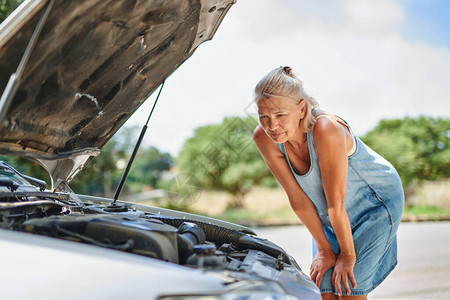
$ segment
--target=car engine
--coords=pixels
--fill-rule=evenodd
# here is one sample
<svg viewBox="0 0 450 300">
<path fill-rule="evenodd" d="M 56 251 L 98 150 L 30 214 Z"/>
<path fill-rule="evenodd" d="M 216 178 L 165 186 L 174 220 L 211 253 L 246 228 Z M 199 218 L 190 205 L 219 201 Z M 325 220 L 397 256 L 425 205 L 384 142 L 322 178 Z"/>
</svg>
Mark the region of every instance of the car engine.
<svg viewBox="0 0 450 300">
<path fill-rule="evenodd" d="M 226 274 L 229 281 L 267 279 L 271 280 L 283 277 L 284 289 L 288 291 L 295 287 L 288 282 L 301 282 L 307 278 L 295 261 L 283 249 L 267 240 L 257 237 L 254 233 L 230 228 L 195 219 L 166 215 L 160 212 L 153 212 L 146 207 L 121 201 L 117 204 L 112 204 L 110 199 L 74 195 L 73 193 L 53 192 L 45 190 L 45 182 L 23 175 L 8 164 L 0 161 L 0 228 L 56 238 L 130 253 L 206 271 Z M 291 291 L 295 294 L 299 291 Z"/>
</svg>

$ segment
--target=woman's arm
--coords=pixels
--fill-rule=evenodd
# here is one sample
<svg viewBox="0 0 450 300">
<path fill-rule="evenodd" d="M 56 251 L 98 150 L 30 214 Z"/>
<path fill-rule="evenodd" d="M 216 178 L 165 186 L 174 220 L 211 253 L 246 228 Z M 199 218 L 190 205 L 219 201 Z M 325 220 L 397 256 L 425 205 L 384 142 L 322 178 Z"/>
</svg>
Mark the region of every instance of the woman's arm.
<svg viewBox="0 0 450 300">
<path fill-rule="evenodd" d="M 273 175 L 283 187 L 287 194 L 292 208 L 301 221 L 307 228 L 316 242 L 319 252 L 318 256 L 311 268 L 311 278 L 320 287 L 322 279 L 325 273 L 329 268 L 334 266 L 335 260 L 335 255 L 329 242 L 325 234 L 322 223 L 317 213 L 315 206 L 306 194 L 301 188 L 296 180 L 289 167 L 283 154 L 277 146 L 266 134 L 259 125 L 255 130 L 253 138 L 262 156 Z"/>
<path fill-rule="evenodd" d="M 332 279 L 337 289 L 339 294 L 342 294 L 341 281 L 349 295 L 350 289 L 348 279 L 352 282 L 353 287 L 356 288 L 356 283 L 353 272 L 353 268 L 356 261 L 356 256 L 350 222 L 345 206 L 346 187 L 347 183 L 348 159 L 347 151 L 349 143 L 353 141 L 351 136 L 346 128 L 335 120 L 328 119 L 326 116 L 321 116 L 316 122 L 313 133 L 316 146 L 316 152 L 319 158 L 319 164 L 321 172 L 322 182 L 327 202 L 329 217 L 340 246 L 340 253 L 338 257 Z"/>
</svg>

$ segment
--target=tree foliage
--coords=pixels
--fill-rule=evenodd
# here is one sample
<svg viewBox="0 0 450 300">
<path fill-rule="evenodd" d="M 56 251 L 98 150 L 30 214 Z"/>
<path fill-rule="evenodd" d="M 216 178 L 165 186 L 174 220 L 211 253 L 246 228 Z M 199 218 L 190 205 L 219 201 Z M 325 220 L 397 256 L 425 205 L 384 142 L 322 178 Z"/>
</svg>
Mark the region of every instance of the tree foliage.
<svg viewBox="0 0 450 300">
<path fill-rule="evenodd" d="M 436 180 L 450 178 L 450 119 L 426 117 L 410 118 L 408 117 L 403 119 L 382 120 L 376 127 L 362 138 L 369 146 L 392 163 L 399 173 L 406 192 L 413 191 L 415 186 L 425 180 Z"/>
<path fill-rule="evenodd" d="M 15 8 L 24 0 L 0 0 L 0 24 Z"/>
<path fill-rule="evenodd" d="M 101 149 L 101 153 L 90 161 L 86 167 L 80 172 L 70 184 L 70 186 L 76 193 L 94 195 L 104 197 L 112 197 L 119 182 L 120 182 L 121 170 L 118 165 L 117 161 L 125 160 L 128 149 L 120 148 L 117 140 L 120 139 L 120 136 L 115 136 Z M 126 185 L 124 191 L 126 193 Z"/>
<path fill-rule="evenodd" d="M 102 149 L 100 155 L 92 159 L 84 169 L 75 178 L 69 185 L 76 193 L 93 195 L 105 197 L 111 197 L 113 196 L 122 176 L 126 164 L 134 148 L 134 144 L 137 139 L 138 128 L 134 127 L 124 127 L 114 135 Z M 173 163 L 173 159 L 170 154 L 161 152 L 156 148 L 151 146 L 142 146 L 137 155 L 129 174 L 125 185 L 122 194 L 141 192 L 145 186 L 155 188 L 161 179 L 162 173 L 172 167 Z M 50 188 L 50 178 L 47 172 L 40 166 L 36 163 L 29 160 L 11 156 L 4 155 L 0 155 L 0 160 L 4 161 L 12 166 L 22 173 L 33 177 L 45 180 Z"/>
<path fill-rule="evenodd" d="M 108 197 L 112 197 L 119 183 L 124 171 L 124 169 L 132 153 L 139 131 L 138 127 L 122 127 L 102 149 L 100 155 L 92 160 L 82 172 L 74 180 L 70 185 L 75 192 L 83 194 L 90 194 Z M 156 187 L 161 177 L 162 172 L 170 169 L 173 164 L 173 159 L 170 154 L 161 152 L 156 148 L 151 146 L 149 147 L 142 145 L 139 150 L 128 175 L 122 194 L 141 192 L 144 186 Z"/>
<path fill-rule="evenodd" d="M 18 171 L 23 174 L 39 179 L 46 181 L 48 187 L 52 186 L 51 185 L 51 180 L 49 175 L 46 170 L 37 163 L 27 159 L 23 158 L 5 155 L 0 155 L 0 160 L 6 162 Z"/>
<path fill-rule="evenodd" d="M 127 179 L 127 184 L 133 187 L 137 187 L 138 190 L 142 189 L 142 186 L 147 186 L 152 188 L 156 188 L 159 182 L 163 179 L 163 175 L 164 171 L 168 171 L 172 166 L 174 162 L 172 156 L 168 153 L 164 153 L 160 151 L 155 147 L 151 147 L 145 148 L 139 151 L 139 154 L 134 161 L 133 166 Z"/>
<path fill-rule="evenodd" d="M 230 193 L 233 197 L 233 207 L 244 207 L 244 197 L 254 186 L 262 184 L 268 181 L 274 181 L 270 173 L 253 142 L 252 137 L 253 129 L 257 123 L 255 119 L 251 117 L 243 118 L 233 117 L 231 118 L 225 118 L 221 124 L 209 125 L 198 128 L 195 132 L 193 137 L 188 140 L 184 145 L 178 157 L 177 162 L 181 172 L 185 172 L 195 176 L 196 180 L 201 184 L 201 188 L 221 190 Z"/>
</svg>

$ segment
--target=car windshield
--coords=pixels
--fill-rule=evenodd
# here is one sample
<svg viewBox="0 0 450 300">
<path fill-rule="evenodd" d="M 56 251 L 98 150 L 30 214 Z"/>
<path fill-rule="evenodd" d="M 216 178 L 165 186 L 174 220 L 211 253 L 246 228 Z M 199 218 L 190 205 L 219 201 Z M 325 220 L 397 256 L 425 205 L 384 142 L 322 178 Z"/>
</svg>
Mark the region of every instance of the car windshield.
<svg viewBox="0 0 450 300">
<path fill-rule="evenodd" d="M 31 187 L 32 185 L 27 181 L 18 175 L 12 170 L 6 167 L 2 166 L 0 166 L 0 186 L 14 187 L 15 186 L 22 186 Z"/>
</svg>

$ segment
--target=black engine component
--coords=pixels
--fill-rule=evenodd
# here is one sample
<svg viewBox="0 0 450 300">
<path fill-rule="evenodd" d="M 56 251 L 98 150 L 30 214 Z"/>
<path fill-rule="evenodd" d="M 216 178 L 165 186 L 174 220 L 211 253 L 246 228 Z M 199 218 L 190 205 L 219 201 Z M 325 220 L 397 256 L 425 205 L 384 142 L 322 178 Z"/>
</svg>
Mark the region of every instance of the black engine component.
<svg viewBox="0 0 450 300">
<path fill-rule="evenodd" d="M 216 246 L 209 244 L 201 244 L 203 245 L 198 245 L 194 247 L 194 254 L 190 256 L 186 262 L 186 265 L 198 268 L 214 268 L 225 269 L 228 264 L 225 254 L 221 255 L 216 255 Z"/>
<path fill-rule="evenodd" d="M 257 250 L 266 254 L 276 261 L 276 269 L 282 270 L 284 263 L 290 263 L 289 258 L 281 248 L 274 244 L 243 232 L 204 222 L 148 213 L 141 211 L 131 210 L 125 205 L 114 203 L 106 206 L 103 202 L 99 205 L 88 203 L 80 206 L 78 202 L 72 200 L 68 193 L 57 193 L 49 191 L 41 191 L 27 182 L 24 176 L 13 169 L 0 163 L 3 173 L 0 184 L 2 196 L 0 211 L 0 227 L 60 238 L 133 253 L 188 266 L 199 268 L 229 269 L 239 271 L 242 263 L 250 250 Z M 40 190 L 44 186 L 38 184 Z"/>
<path fill-rule="evenodd" d="M 114 249 L 125 251 L 175 263 L 179 263 L 177 244 L 177 229 L 158 220 L 145 220 L 117 215 L 70 215 L 68 216 L 54 216 L 46 218 L 29 220 L 23 223 L 25 230 L 29 232 L 77 241 Z"/>
<path fill-rule="evenodd" d="M 274 244 L 262 239 L 257 238 L 238 231 L 203 222 L 192 220 L 180 219 L 166 216 L 156 215 L 151 215 L 147 217 L 160 220 L 165 223 L 173 226 L 178 227 L 184 222 L 188 221 L 196 224 L 206 233 L 206 240 L 213 242 L 217 246 L 219 247 L 226 243 L 231 243 L 236 246 L 237 250 L 241 250 L 252 249 L 261 251 L 277 259 L 281 257 L 285 262 L 290 263 L 290 259 L 286 254 L 283 249 Z"/>
<path fill-rule="evenodd" d="M 195 246 L 204 243 L 206 238 L 204 231 L 194 223 L 190 222 L 183 222 L 178 229 L 178 248 L 180 259 L 180 263 L 184 263 L 186 260 L 194 251 Z"/>
<path fill-rule="evenodd" d="M 9 178 L 0 178 L 0 186 L 4 186 L 6 187 L 11 191 L 16 191 L 19 187 L 20 185 L 15 182 Z"/>
</svg>

